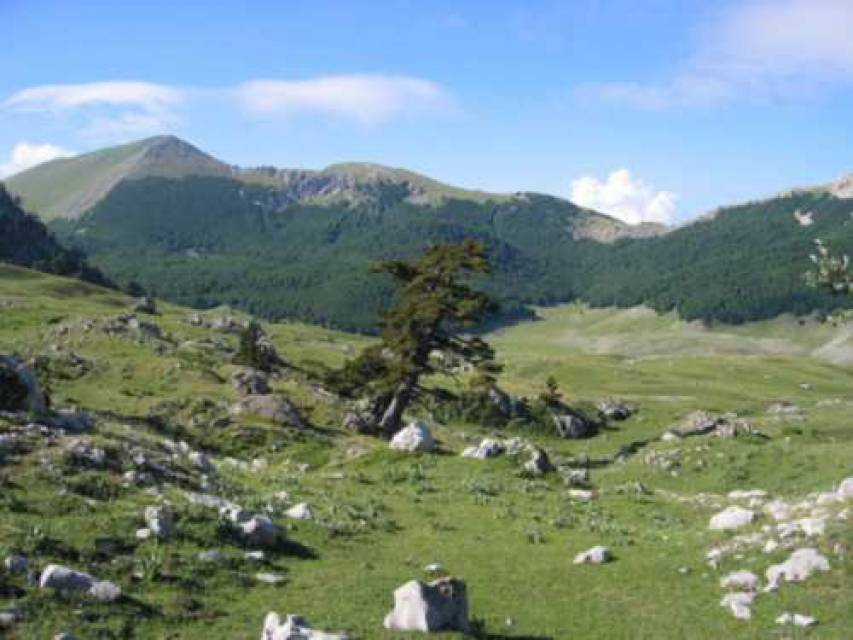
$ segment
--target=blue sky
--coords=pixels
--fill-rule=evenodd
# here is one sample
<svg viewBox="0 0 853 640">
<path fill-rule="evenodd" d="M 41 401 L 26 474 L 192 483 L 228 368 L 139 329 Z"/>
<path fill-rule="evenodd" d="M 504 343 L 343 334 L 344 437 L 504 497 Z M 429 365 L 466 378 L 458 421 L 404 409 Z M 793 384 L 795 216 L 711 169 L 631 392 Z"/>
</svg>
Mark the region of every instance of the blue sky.
<svg viewBox="0 0 853 640">
<path fill-rule="evenodd" d="M 174 132 L 229 163 L 317 168 L 339 161 L 366 160 L 413 169 L 455 184 L 497 191 L 536 190 L 568 197 L 631 221 L 683 221 L 718 205 L 766 195 L 792 186 L 822 183 L 853 170 L 853 4 L 848 0 L 742 0 L 738 2 L 678 0 L 537 2 L 395 0 L 308 2 L 85 1 L 0 0 L 5 53 L 0 64 L 0 173 L 10 173 L 60 153 L 77 153 L 158 133 Z"/>
</svg>

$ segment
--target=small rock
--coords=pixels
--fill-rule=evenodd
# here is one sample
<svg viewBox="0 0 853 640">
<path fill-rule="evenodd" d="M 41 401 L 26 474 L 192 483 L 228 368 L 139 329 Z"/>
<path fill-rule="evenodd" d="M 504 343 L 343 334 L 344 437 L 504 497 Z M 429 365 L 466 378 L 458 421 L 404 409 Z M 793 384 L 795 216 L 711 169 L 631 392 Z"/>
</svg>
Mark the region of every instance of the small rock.
<svg viewBox="0 0 853 640">
<path fill-rule="evenodd" d="M 285 578 L 278 574 L 263 572 L 255 574 L 256 580 L 263 583 L 271 585 L 276 585 L 284 582 Z"/>
<path fill-rule="evenodd" d="M 489 438 L 485 438 L 477 446 L 466 448 L 461 455 L 463 457 L 483 460 L 496 457 L 504 453 L 505 449 L 503 443 L 498 440 Z"/>
<path fill-rule="evenodd" d="M 23 619 L 23 615 L 20 609 L 16 607 L 10 607 L 0 612 L 0 629 L 11 627 Z"/>
<path fill-rule="evenodd" d="M 751 606 L 755 596 L 755 592 L 733 592 L 725 595 L 720 602 L 720 606 L 729 609 L 736 618 L 745 620 L 751 618 Z"/>
<path fill-rule="evenodd" d="M 225 559 L 225 555 L 221 551 L 217 549 L 212 549 L 199 552 L 197 557 L 200 562 L 209 563 L 217 563 L 221 562 Z"/>
<path fill-rule="evenodd" d="M 740 528 L 753 522 L 756 517 L 756 512 L 736 506 L 732 506 L 716 514 L 712 517 L 709 524 L 709 528 L 713 530 L 730 530 Z"/>
<path fill-rule="evenodd" d="M 608 548 L 603 546 L 595 546 L 576 555 L 573 562 L 575 564 L 602 564 L 611 561 L 611 554 Z"/>
<path fill-rule="evenodd" d="M 795 613 L 785 612 L 776 618 L 776 623 L 782 625 L 788 625 L 793 624 L 794 626 L 805 627 L 809 627 L 817 624 L 817 620 L 811 616 Z"/>
<path fill-rule="evenodd" d="M 173 536 L 175 532 L 174 517 L 172 513 L 168 508 L 161 506 L 148 506 L 144 512 L 144 519 L 152 534 L 163 539 Z"/>
<path fill-rule="evenodd" d="M 429 452 L 435 450 L 435 442 L 427 425 L 423 422 L 415 421 L 399 431 L 395 434 L 389 443 L 389 447 L 395 450 L 409 452 Z"/>
<path fill-rule="evenodd" d="M 385 617 L 384 626 L 388 630 L 407 631 L 458 631 L 469 634 L 468 603 L 466 586 L 463 580 L 447 577 L 429 583 L 413 580 L 396 589 L 394 593 L 394 609 Z"/>
<path fill-rule="evenodd" d="M 848 477 L 841 482 L 837 490 L 838 496 L 842 499 L 853 499 L 853 477 Z"/>
<path fill-rule="evenodd" d="M 349 636 L 345 633 L 332 633 L 313 630 L 307 620 L 298 615 L 287 615 L 283 622 L 277 613 L 271 612 L 266 615 L 261 640 L 349 640 Z"/>
<path fill-rule="evenodd" d="M 306 502 L 301 502 L 288 509 L 285 513 L 287 517 L 297 520 L 311 520 L 313 517 L 313 513 L 310 505 Z"/>
</svg>

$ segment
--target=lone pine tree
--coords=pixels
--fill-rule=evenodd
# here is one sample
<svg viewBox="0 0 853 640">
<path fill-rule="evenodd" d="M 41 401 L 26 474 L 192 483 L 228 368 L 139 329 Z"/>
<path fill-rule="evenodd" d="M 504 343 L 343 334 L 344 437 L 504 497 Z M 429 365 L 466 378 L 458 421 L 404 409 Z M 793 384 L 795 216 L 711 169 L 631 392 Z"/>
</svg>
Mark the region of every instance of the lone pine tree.
<svg viewBox="0 0 853 640">
<path fill-rule="evenodd" d="M 386 311 L 381 322 L 381 342 L 363 351 L 358 358 L 347 363 L 340 378 L 350 380 L 350 390 L 367 391 L 373 398 L 374 416 L 383 434 L 390 438 L 400 429 L 404 411 L 421 395 L 428 392 L 421 384 L 422 378 L 437 373 L 450 374 L 461 365 L 470 366 L 480 378 L 493 384 L 501 367 L 494 361 L 494 352 L 490 345 L 478 336 L 466 334 L 463 329 L 477 324 L 488 314 L 496 311 L 496 304 L 490 297 L 466 284 L 465 279 L 473 275 L 490 273 L 490 267 L 484 247 L 478 242 L 467 240 L 461 243 L 438 245 L 428 249 L 420 259 L 413 261 L 394 260 L 380 264 L 373 270 L 389 274 L 396 279 L 400 287 L 397 303 Z"/>
</svg>

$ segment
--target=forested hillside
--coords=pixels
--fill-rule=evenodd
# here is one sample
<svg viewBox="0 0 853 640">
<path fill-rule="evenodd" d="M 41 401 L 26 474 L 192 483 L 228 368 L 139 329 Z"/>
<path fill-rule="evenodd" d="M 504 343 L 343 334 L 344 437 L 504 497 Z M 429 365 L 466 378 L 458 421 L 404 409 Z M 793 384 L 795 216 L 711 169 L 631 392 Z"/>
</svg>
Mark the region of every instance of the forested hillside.
<svg viewBox="0 0 853 640">
<path fill-rule="evenodd" d="M 369 329 L 390 294 L 385 279 L 368 273 L 370 264 L 389 257 L 414 255 L 428 244 L 476 237 L 488 246 L 496 272 L 486 286 L 501 300 L 505 314 L 524 313 L 524 306 L 582 299 L 598 306 L 649 305 L 661 311 L 676 309 L 684 318 L 737 323 L 795 311 L 830 310 L 841 301 L 804 286 L 802 276 L 814 238 L 820 237 L 841 249 L 853 248 L 850 202 L 820 193 L 800 193 L 722 210 L 712 217 L 658 237 L 620 240 L 611 245 L 576 237 L 575 227 L 591 215 L 561 199 L 533 194 L 498 202 L 451 199 L 427 207 L 412 203 L 398 184 L 376 183 L 372 197 L 360 203 L 303 204 L 298 202 L 278 203 L 276 188 L 224 178 L 194 177 L 177 180 L 150 178 L 123 182 L 91 211 L 76 221 L 55 221 L 53 225 L 67 241 L 91 254 L 93 261 L 122 283 L 135 280 L 161 297 L 200 308 L 227 303 L 270 318 L 291 317 L 352 329 Z M 814 224 L 804 227 L 793 217 L 794 210 L 812 211 Z"/>
<path fill-rule="evenodd" d="M 69 250 L 62 246 L 38 218 L 23 211 L 16 200 L 7 192 L 4 186 L 0 183 L 0 261 L 33 268 L 49 273 L 72 276 L 100 284 L 109 284 L 107 280 L 100 271 L 88 265 L 84 257 L 79 251 Z"/>
</svg>

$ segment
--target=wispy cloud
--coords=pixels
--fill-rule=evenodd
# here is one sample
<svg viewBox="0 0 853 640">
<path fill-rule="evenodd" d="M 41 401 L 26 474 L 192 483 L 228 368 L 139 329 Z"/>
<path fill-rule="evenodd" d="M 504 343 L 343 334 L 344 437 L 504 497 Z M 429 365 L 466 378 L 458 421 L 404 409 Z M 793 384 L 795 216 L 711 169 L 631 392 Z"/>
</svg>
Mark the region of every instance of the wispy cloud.
<svg viewBox="0 0 853 640">
<path fill-rule="evenodd" d="M 69 125 L 81 136 L 100 142 L 117 141 L 176 130 L 181 126 L 187 111 L 202 104 L 219 104 L 252 117 L 276 117 L 308 116 L 339 119 L 365 126 L 375 126 L 403 117 L 453 113 L 457 107 L 452 95 L 438 83 L 422 78 L 401 75 L 353 74 L 324 76 L 301 80 L 265 79 L 251 80 L 239 85 L 204 89 L 181 87 L 146 82 L 118 81 L 34 86 L 22 89 L 0 102 L 0 109 L 53 117 L 67 113 Z"/>
<path fill-rule="evenodd" d="M 100 141 L 122 140 L 131 137 L 162 132 L 171 128 L 179 122 L 178 108 L 188 101 L 189 93 L 179 88 L 146 82 L 123 81 L 74 84 L 44 85 L 29 87 L 15 93 L 2 102 L 2 106 L 15 111 L 55 115 L 62 112 L 78 114 L 84 123 L 79 127 L 82 135 Z"/>
<path fill-rule="evenodd" d="M 252 114 L 290 116 L 300 114 L 322 114 L 354 121 L 364 125 L 380 124 L 401 116 L 416 114 L 448 112 L 453 110 L 454 102 L 449 93 L 437 83 L 422 78 L 394 75 L 336 75 L 296 81 L 270 80 L 254 80 L 237 87 L 236 94 L 241 105 Z"/>
<path fill-rule="evenodd" d="M 822 85 L 853 82 L 853 40 L 850 36 L 853 19 L 853 3 L 849 0 L 754 0 L 744 3 L 736 3 L 717 15 L 700 38 L 695 51 L 670 77 L 658 82 L 630 81 L 592 83 L 577 87 L 580 97 L 646 108 L 708 106 L 739 99 L 762 99 L 787 98 Z"/>
<path fill-rule="evenodd" d="M 676 207 L 677 196 L 672 192 L 656 190 L 640 179 L 633 176 L 629 170 L 624 168 L 612 171 L 604 181 L 592 176 L 583 176 L 572 181 L 570 198 L 575 204 L 607 214 L 630 224 L 649 222 L 668 224 L 672 222 Z"/>
<path fill-rule="evenodd" d="M 63 148 L 52 144 L 35 144 L 24 141 L 18 143 L 12 148 L 8 161 L 0 165 L 0 178 L 7 177 L 47 161 L 62 157 L 69 157 L 75 155 L 75 152 Z"/>
</svg>

